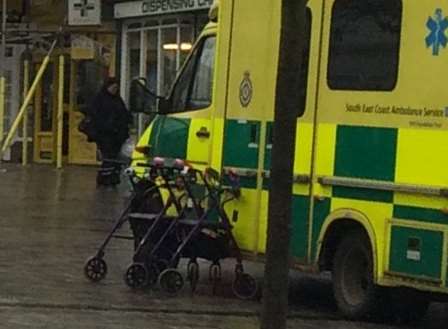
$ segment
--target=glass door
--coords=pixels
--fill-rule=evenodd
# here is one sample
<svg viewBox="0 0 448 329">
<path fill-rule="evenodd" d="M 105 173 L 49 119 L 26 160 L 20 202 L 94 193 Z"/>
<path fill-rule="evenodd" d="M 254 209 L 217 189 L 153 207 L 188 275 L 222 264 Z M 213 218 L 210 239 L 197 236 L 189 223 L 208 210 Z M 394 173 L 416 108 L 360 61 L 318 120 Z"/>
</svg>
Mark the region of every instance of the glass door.
<svg viewBox="0 0 448 329">
<path fill-rule="evenodd" d="M 51 163 L 55 160 L 54 153 L 54 136 L 53 132 L 54 128 L 55 114 L 54 108 L 57 103 L 55 85 L 56 80 L 54 62 L 50 62 L 36 91 L 35 100 L 35 108 L 34 155 L 34 161 L 42 163 Z M 41 64 L 40 63 L 36 65 L 36 70 L 38 70 Z"/>
<path fill-rule="evenodd" d="M 146 53 L 145 74 L 147 81 L 149 89 L 153 92 L 158 94 L 160 89 L 159 82 L 158 52 L 159 42 L 159 29 L 154 29 L 146 31 Z"/>
<path fill-rule="evenodd" d="M 69 148 L 68 161 L 72 164 L 98 164 L 96 144 L 88 141 L 86 135 L 82 133 L 77 129 L 84 116 L 83 112 L 87 110 L 93 98 L 102 85 L 102 69 L 104 68 L 94 61 L 90 60 L 72 60 L 70 63 L 71 68 L 70 83 L 70 88 L 65 90 L 69 93 Z"/>
<path fill-rule="evenodd" d="M 34 118 L 34 146 L 33 157 L 35 162 L 42 163 L 52 163 L 56 161 L 57 141 L 57 124 L 58 102 L 59 74 L 59 56 L 55 56 L 49 63 L 37 88 L 34 100 L 35 113 Z M 68 156 L 69 150 L 69 102 L 70 78 L 72 72 L 69 59 L 66 55 L 64 67 L 63 99 L 62 134 L 62 155 L 64 160 Z M 41 62 L 35 65 L 36 72 L 40 68 Z"/>
</svg>

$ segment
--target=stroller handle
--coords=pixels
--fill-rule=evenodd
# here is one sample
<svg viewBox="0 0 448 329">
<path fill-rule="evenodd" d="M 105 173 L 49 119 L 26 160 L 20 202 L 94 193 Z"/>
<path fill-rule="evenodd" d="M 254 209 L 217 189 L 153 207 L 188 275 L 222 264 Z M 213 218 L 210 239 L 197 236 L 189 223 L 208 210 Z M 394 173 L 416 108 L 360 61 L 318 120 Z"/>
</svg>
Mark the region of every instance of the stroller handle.
<svg viewBox="0 0 448 329">
<path fill-rule="evenodd" d="M 227 193 L 231 195 L 231 198 L 226 198 L 225 203 L 240 197 L 241 193 L 239 177 L 237 173 L 233 171 L 230 171 L 226 173 L 230 186 L 223 187 L 221 182 L 222 178 L 221 174 L 216 170 L 210 167 L 208 167 L 203 171 L 194 168 L 187 162 L 181 159 L 168 159 L 156 157 L 150 162 L 140 162 L 136 164 L 139 167 L 147 168 L 149 172 L 149 178 L 154 180 L 160 177 L 167 183 L 175 181 L 180 177 L 185 183 L 194 184 L 201 180 L 209 192 L 206 194 L 216 193 L 220 195 Z"/>
</svg>

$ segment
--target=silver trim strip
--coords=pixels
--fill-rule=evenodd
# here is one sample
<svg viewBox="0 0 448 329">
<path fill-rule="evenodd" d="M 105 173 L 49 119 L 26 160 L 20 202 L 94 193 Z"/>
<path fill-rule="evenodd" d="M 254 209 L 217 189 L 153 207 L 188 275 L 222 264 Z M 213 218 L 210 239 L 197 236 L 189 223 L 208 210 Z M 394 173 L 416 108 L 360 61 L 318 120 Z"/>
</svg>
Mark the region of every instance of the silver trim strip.
<svg viewBox="0 0 448 329">
<path fill-rule="evenodd" d="M 389 191 L 406 193 L 415 194 L 419 194 L 435 196 L 448 197 L 448 187 L 440 187 L 410 184 L 387 182 L 375 180 L 352 178 L 332 176 L 322 176 L 318 177 L 318 181 L 321 185 L 328 186 L 336 186 L 356 188 L 363 188 L 367 189 Z"/>
<path fill-rule="evenodd" d="M 258 172 L 254 169 L 244 169 L 240 168 L 224 167 L 223 170 L 224 173 L 227 174 L 230 172 L 232 172 L 239 176 L 243 177 L 252 178 L 257 177 Z"/>
<path fill-rule="evenodd" d="M 411 275 L 403 273 L 399 273 L 390 271 L 385 271 L 384 273 L 386 278 L 394 277 L 407 281 L 411 282 L 424 283 L 429 284 L 433 286 L 438 286 L 442 284 L 442 280 L 439 278 L 435 278 L 424 276 Z"/>
<path fill-rule="evenodd" d="M 231 171 L 242 177 L 253 178 L 257 177 L 258 173 L 259 172 L 255 169 L 246 169 L 240 168 L 224 167 L 224 173 L 227 173 Z M 295 184 L 308 184 L 311 182 L 310 175 L 302 174 L 296 174 L 293 178 Z M 269 179 L 271 175 L 269 170 L 263 170 L 262 173 L 262 177 L 268 179 Z"/>
</svg>

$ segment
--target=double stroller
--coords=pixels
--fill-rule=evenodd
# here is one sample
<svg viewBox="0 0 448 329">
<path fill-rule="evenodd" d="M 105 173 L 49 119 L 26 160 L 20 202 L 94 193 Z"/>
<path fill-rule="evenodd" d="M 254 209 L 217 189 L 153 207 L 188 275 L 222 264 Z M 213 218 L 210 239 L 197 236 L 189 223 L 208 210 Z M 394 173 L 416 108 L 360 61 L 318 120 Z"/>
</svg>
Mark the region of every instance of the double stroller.
<svg viewBox="0 0 448 329">
<path fill-rule="evenodd" d="M 226 258 L 234 258 L 236 262 L 232 287 L 233 293 L 241 299 L 251 299 L 257 294 L 257 282 L 252 276 L 244 272 L 241 250 L 232 232 L 232 224 L 224 208 L 226 204 L 240 196 L 237 176 L 231 173 L 226 176 L 229 184 L 223 185 L 219 173 L 209 167 L 203 172 L 186 165 L 182 160 L 168 160 L 156 158 L 150 164 L 144 163 L 136 165 L 144 169 L 146 174 L 137 176 L 133 170 L 127 170 L 133 185 L 133 195 L 121 215 L 95 255 L 86 262 L 84 272 L 87 278 L 94 282 L 104 279 L 107 273 L 107 265 L 104 259 L 106 247 L 113 237 L 130 238 L 134 243 L 134 254 L 124 276 L 125 283 L 132 288 L 154 287 L 157 283 L 166 294 L 175 295 L 184 287 L 185 279 L 178 266 L 181 258 L 188 259 L 186 279 L 193 293 L 196 289 L 199 279 L 199 269 L 198 258 L 210 261 L 209 277 L 214 293 L 221 279 L 221 268 L 220 261 Z M 126 221 L 130 223 L 132 237 L 117 236 L 116 233 Z"/>
</svg>

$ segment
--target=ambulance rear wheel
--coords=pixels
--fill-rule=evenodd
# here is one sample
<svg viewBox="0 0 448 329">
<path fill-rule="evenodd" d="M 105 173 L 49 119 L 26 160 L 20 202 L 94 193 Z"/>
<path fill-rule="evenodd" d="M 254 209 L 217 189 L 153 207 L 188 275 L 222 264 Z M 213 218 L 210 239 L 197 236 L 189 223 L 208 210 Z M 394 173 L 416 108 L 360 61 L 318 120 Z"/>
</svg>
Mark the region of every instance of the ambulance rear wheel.
<svg viewBox="0 0 448 329">
<path fill-rule="evenodd" d="M 360 232 L 354 232 L 344 238 L 337 248 L 333 261 L 333 286 L 335 299 L 338 307 L 342 314 L 347 318 L 355 320 L 366 319 L 377 319 L 382 316 L 382 299 L 384 292 L 381 287 L 375 285 L 373 278 L 373 268 L 372 249 L 367 235 Z"/>
</svg>

